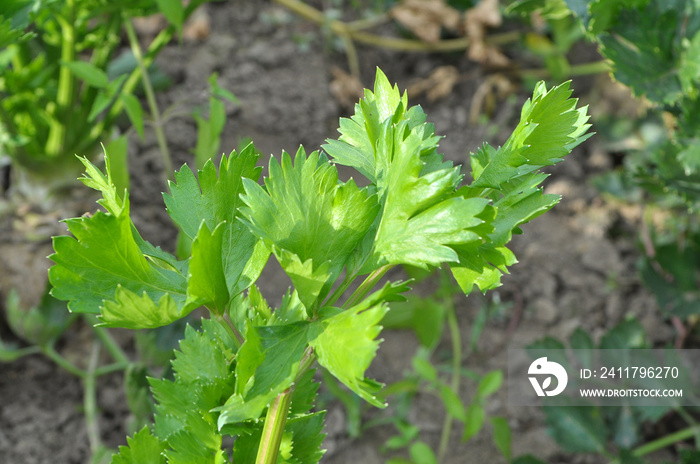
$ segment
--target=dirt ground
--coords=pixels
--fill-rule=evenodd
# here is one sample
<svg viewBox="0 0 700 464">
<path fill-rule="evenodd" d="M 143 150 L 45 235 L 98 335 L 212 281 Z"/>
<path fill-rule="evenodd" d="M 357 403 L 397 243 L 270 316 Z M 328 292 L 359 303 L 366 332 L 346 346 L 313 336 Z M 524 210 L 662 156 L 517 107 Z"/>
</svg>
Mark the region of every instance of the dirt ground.
<svg viewBox="0 0 700 464">
<path fill-rule="evenodd" d="M 507 348 L 519 348 L 547 334 L 566 336 L 580 326 L 598 335 L 631 314 L 639 318 L 654 340 L 671 340 L 673 330 L 660 319 L 652 297 L 640 287 L 636 276 L 635 213 L 607 204 L 588 183 L 592 176 L 609 168 L 613 161 L 594 138 L 580 147 L 554 170 L 546 183 L 546 192 L 564 195 L 561 203 L 551 212 L 524 227 L 524 235 L 515 237 L 511 247 L 519 260 L 496 294 L 510 308 L 503 318 L 490 321 L 482 337 L 480 354 L 466 359 L 463 366 L 483 372 L 507 366 Z M 229 152 L 248 136 L 265 155 L 297 150 L 298 144 L 316 150 L 326 138 L 336 136 L 338 117 L 347 114 L 328 89 L 334 66 L 347 67 L 342 54 L 333 50 L 313 25 L 295 18 L 289 12 L 267 1 L 232 0 L 207 6 L 212 31 L 201 41 L 170 45 L 157 63 L 175 84 L 158 98 L 162 109 L 177 103 L 184 112 L 206 102 L 207 77 L 216 70 L 222 86 L 236 94 L 241 105 L 227 105 L 228 119 L 221 150 Z M 88 463 L 89 449 L 82 409 L 82 386 L 80 381 L 39 355 L 0 365 L 0 464 Z M 376 65 L 403 89 L 441 65 L 454 65 L 464 77 L 446 98 L 433 102 L 419 96 L 410 102 L 422 104 L 437 133 L 446 135 L 440 146 L 447 158 L 461 163 L 486 140 L 494 146 L 503 143 L 515 124 L 528 89 L 500 102 L 485 124 L 470 123 L 473 97 L 488 75 L 460 53 L 445 55 L 412 54 L 358 47 L 363 86 L 371 87 Z M 4 302 L 9 288 L 18 287 L 28 301 L 42 282 L 51 248 L 48 240 L 25 240 L 27 228 L 43 227 L 38 236 L 62 233 L 56 219 L 95 209 L 85 188 L 74 195 L 85 201 L 72 212 L 53 211 L 30 223 L 25 216 L 3 221 L 0 230 L 0 296 Z M 130 158 L 134 220 L 145 239 L 172 251 L 176 234 L 166 214 L 160 193 L 166 189 L 162 181 L 162 165 L 155 139 L 151 131 L 143 142 L 132 136 Z M 561 452 L 547 433 L 541 412 L 533 408 L 509 408 L 504 388 L 489 402 L 488 413 L 507 417 L 513 430 L 513 455 L 531 453 L 551 463 L 596 462 L 581 455 L 574 458 Z M 325 464 L 384 463 L 389 456 L 381 452 L 381 444 L 396 431 L 390 426 L 376 427 L 357 440 L 347 437 L 343 407 L 333 402 L 329 404 Z M 100 378 L 98 402 L 102 437 L 106 445 L 115 447 L 125 442 L 127 412 L 119 373 Z M 418 343 L 404 333 L 388 331 L 370 374 L 384 382 L 396 381 L 409 366 Z M 494 447 L 488 429 L 464 445 L 456 428 L 445 464 L 472 462 L 505 462 Z M 170 119 L 165 129 L 177 166 L 190 160 L 197 130 L 191 116 Z M 428 444 L 437 445 L 444 412 L 430 395 L 418 396 L 411 414 Z M 466 340 L 478 309 L 491 297 L 456 298 L 462 335 Z M 267 273 L 260 285 L 275 305 L 289 281 L 279 271 Z M 78 328 L 58 348 L 79 359 L 83 349 Z M 591 100 L 592 79 L 575 81 L 572 86 L 584 101 Z M 459 395 L 467 399 L 473 395 L 473 385 L 464 385 Z M 514 313 L 520 320 L 513 332 L 507 330 Z M 0 325 L 2 339 L 13 337 Z"/>
</svg>

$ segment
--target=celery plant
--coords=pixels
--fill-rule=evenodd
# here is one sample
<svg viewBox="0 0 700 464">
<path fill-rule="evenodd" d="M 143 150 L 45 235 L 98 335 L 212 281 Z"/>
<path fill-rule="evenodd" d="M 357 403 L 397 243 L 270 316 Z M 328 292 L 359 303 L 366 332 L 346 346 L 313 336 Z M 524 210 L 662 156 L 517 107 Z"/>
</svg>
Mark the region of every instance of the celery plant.
<svg viewBox="0 0 700 464">
<path fill-rule="evenodd" d="M 182 261 L 142 239 L 129 218 L 129 194 L 116 191 L 107 165 L 106 176 L 85 159 L 87 185 L 102 192 L 105 211 L 65 221 L 74 237 L 55 237 L 50 276 L 53 296 L 67 301 L 71 311 L 97 314 L 103 326 L 135 329 L 162 326 L 181 318 L 203 305 L 212 316 L 203 320 L 201 332 L 189 327 L 173 362 L 174 380 L 149 380 L 156 403 L 155 426 L 136 433 L 111 461 L 116 464 L 133 463 L 252 462 L 270 464 L 278 462 L 315 463 L 321 458 L 323 412 L 311 412 L 317 386 L 312 373 L 316 362 L 370 404 L 383 408 L 380 383 L 364 376 L 378 349 L 379 324 L 390 302 L 402 299 L 409 282 L 379 283 L 392 267 L 407 264 L 426 269 L 447 265 L 464 292 L 493 289 L 516 257 L 505 247 L 520 225 L 551 209 L 560 197 L 543 193 L 539 185 L 547 176 L 538 169 L 557 162 L 588 135 L 586 108 L 577 108 L 567 83 L 548 90 L 542 82 L 524 106 L 519 124 L 504 146 L 497 149 L 486 144 L 471 156 L 471 182 L 465 183 L 459 169 L 437 152 L 439 138 L 420 107 L 409 107 L 407 98 L 378 70 L 373 92 L 368 90 L 352 118 L 340 120 L 340 138 L 309 154 L 301 147 L 293 157 L 284 152 L 280 160 L 272 158 L 264 185 L 258 183 L 261 172 L 253 145 L 222 158 L 217 170 L 210 160 L 196 176 L 186 165 L 177 173 L 164 202 L 171 217 L 193 242 L 189 259 Z M 254 283 L 273 254 L 293 284 L 277 309 L 271 309 Z M 335 163 L 353 167 L 370 182 L 362 189 L 353 181 L 339 181 Z M 223 449 L 224 436 L 234 437 L 233 448 Z"/>
</svg>

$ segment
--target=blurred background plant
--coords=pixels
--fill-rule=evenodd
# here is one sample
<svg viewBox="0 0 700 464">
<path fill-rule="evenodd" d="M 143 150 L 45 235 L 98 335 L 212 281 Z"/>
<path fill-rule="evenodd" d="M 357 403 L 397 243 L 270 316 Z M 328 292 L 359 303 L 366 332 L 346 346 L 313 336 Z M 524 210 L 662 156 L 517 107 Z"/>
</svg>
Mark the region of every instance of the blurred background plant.
<svg viewBox="0 0 700 464">
<path fill-rule="evenodd" d="M 569 0 L 518 0 L 509 6 L 509 10 L 547 21 L 552 43 L 542 50 L 556 51 L 556 43 L 569 44 L 555 31 L 564 21 L 576 30 L 567 37 L 583 37 L 597 44 L 600 54 L 610 62 L 612 78 L 630 89 L 638 99 L 636 118 L 616 113 L 615 107 L 595 118 L 595 126 L 606 149 L 614 155 L 615 168 L 594 179 L 594 184 L 612 203 L 635 206 L 640 251 L 639 270 L 640 281 L 652 292 L 665 319 L 669 320 L 676 331 L 675 348 L 698 348 L 697 325 L 700 306 L 700 121 L 700 3 L 694 0 L 581 1 Z M 567 451 L 603 454 L 617 463 L 644 463 L 643 456 L 665 447 L 673 449 L 680 463 L 698 462 L 698 412 L 693 408 L 588 408 L 560 406 L 544 408 L 553 437 Z M 651 348 L 640 324 L 632 318 L 613 328 L 601 338 L 599 348 Z M 579 330 L 568 340 L 571 348 L 595 348 L 590 334 Z M 565 348 L 561 341 L 549 338 L 535 343 L 532 348 Z M 610 442 L 617 446 L 618 456 L 613 458 L 608 452 Z M 644 429 L 650 441 L 644 444 Z M 559 67 L 565 73 L 564 61 Z"/>
<path fill-rule="evenodd" d="M 700 424 L 698 420 L 696 407 L 672 406 L 645 406 L 627 405 L 616 407 L 603 407 L 591 404 L 587 406 L 570 406 L 567 397 L 562 397 L 559 405 L 547 405 L 543 410 L 551 435 L 563 450 L 573 453 L 594 453 L 614 464 L 643 464 L 647 462 L 661 462 L 657 460 L 647 461 L 651 454 L 669 447 L 676 463 L 687 464 L 695 462 L 700 458 Z M 589 333 L 579 328 L 565 342 L 554 337 L 545 337 L 529 345 L 527 349 L 565 350 L 569 348 L 583 354 L 588 350 L 632 350 L 653 348 L 644 329 L 636 319 L 629 318 L 604 333 L 596 343 Z M 575 370 L 564 356 L 556 360 L 569 369 Z M 529 464 L 543 464 L 539 459 L 529 456 Z M 586 359 L 579 359 L 587 367 Z M 647 364 L 653 365 L 654 359 Z M 576 355 L 581 358 L 585 355 Z"/>
<path fill-rule="evenodd" d="M 500 390 L 504 375 L 499 369 L 481 373 L 474 369 L 463 367 L 465 363 L 477 366 L 478 362 L 471 355 L 478 354 L 478 343 L 488 315 L 489 305 L 483 305 L 472 328 L 468 341 L 463 341 L 453 296 L 461 294 L 460 288 L 454 285 L 445 270 L 438 270 L 437 275 L 437 291 L 432 295 L 425 297 L 411 297 L 405 302 L 393 303 L 381 324 L 388 328 L 408 329 L 414 332 L 421 345 L 412 359 L 412 368 L 403 379 L 388 386 L 383 394 L 395 405 L 395 414 L 388 419 L 397 428 L 398 434 L 388 440 L 384 446 L 387 451 L 395 451 L 406 448 L 411 459 L 393 457 L 386 462 L 393 464 L 431 464 L 443 462 L 450 445 L 450 440 L 455 422 L 461 424 L 461 441 L 466 442 L 476 436 L 488 421 L 494 444 L 506 460 L 511 459 L 511 431 L 506 418 L 495 416 L 487 417 L 489 398 Z M 419 394 L 428 394 L 438 398 L 445 411 L 438 447 L 433 449 L 421 439 L 419 426 L 411 422 L 410 410 L 412 401 Z M 445 341 L 445 328 L 449 334 L 450 350 L 441 357 L 436 351 L 440 343 Z M 470 401 L 466 402 L 462 399 L 463 380 L 469 385 Z M 375 422 L 379 424 L 388 420 L 384 419 Z"/>
<path fill-rule="evenodd" d="M 94 158 L 101 152 L 99 144 L 104 144 L 110 151 L 116 181 L 122 189 L 128 186 L 125 133 L 129 127 L 122 118 L 125 113 L 134 129 L 143 138 L 145 114 L 138 96 L 141 92 L 145 95 L 167 173 L 172 173 L 172 165 L 161 126 L 161 118 L 154 96 L 152 64 L 158 53 L 177 34 L 181 36 L 184 22 L 204 0 L 191 1 L 186 6 L 179 0 L 109 2 L 105 0 L 12 0 L 3 3 L 0 12 L 0 159 L 8 173 L 4 187 L 40 204 L 67 185 L 73 185 L 81 170 L 76 154 Z M 132 20 L 160 12 L 167 18 L 169 25 L 157 34 L 143 53 Z M 115 56 L 122 44 L 122 33 L 126 33 L 131 52 L 119 57 Z"/>
</svg>

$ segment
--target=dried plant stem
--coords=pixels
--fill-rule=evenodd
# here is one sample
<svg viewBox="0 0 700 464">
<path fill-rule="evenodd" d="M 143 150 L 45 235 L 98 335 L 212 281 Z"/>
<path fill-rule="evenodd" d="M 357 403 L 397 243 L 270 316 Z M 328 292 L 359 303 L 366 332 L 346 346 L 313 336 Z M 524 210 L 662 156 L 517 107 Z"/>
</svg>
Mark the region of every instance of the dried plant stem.
<svg viewBox="0 0 700 464">
<path fill-rule="evenodd" d="M 319 25 L 328 24 L 331 30 L 341 36 L 347 36 L 356 42 L 378 47 L 407 52 L 450 52 L 468 49 L 470 42 L 468 38 L 449 39 L 430 43 L 416 40 L 382 36 L 360 31 L 366 24 L 358 22 L 350 23 L 335 20 L 330 22 L 323 12 L 299 0 L 275 0 L 275 2 L 285 7 L 296 14 Z M 516 31 L 493 35 L 486 38 L 485 42 L 491 44 L 500 44 L 513 42 L 521 39 L 522 34 Z"/>
</svg>

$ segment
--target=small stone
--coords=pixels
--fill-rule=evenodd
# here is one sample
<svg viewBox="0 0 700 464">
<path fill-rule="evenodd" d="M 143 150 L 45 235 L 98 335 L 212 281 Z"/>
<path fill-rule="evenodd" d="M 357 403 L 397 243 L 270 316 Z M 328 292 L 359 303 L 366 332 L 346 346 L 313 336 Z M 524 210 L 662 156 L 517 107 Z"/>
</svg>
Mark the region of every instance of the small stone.
<svg viewBox="0 0 700 464">
<path fill-rule="evenodd" d="M 550 323 L 554 322 L 557 318 L 558 314 L 558 309 L 551 300 L 544 298 L 538 298 L 532 305 L 533 312 L 536 319 L 542 321 L 546 323 Z"/>
</svg>

